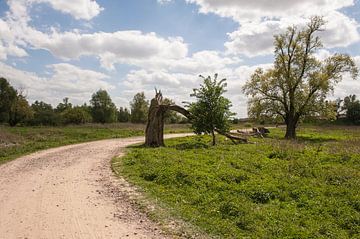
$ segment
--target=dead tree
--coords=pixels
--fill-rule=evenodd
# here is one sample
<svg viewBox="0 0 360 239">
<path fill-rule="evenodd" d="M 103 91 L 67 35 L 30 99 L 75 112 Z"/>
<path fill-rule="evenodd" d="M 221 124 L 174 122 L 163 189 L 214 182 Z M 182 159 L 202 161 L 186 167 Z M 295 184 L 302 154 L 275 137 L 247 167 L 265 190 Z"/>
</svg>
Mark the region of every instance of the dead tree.
<svg viewBox="0 0 360 239">
<path fill-rule="evenodd" d="M 151 101 L 149 109 L 148 116 L 147 124 L 145 132 L 145 145 L 151 147 L 157 147 L 164 146 L 164 116 L 166 112 L 170 110 L 175 111 L 185 116 L 191 121 L 192 117 L 191 113 L 182 107 L 174 104 L 172 105 L 163 104 L 163 97 L 161 91 L 157 91 L 155 88 L 156 93 L 154 98 Z M 223 135 L 231 140 L 235 143 L 240 142 L 247 142 L 246 138 L 241 138 L 237 136 L 232 135 L 226 132 L 222 132 L 215 130 L 218 134 Z"/>
</svg>

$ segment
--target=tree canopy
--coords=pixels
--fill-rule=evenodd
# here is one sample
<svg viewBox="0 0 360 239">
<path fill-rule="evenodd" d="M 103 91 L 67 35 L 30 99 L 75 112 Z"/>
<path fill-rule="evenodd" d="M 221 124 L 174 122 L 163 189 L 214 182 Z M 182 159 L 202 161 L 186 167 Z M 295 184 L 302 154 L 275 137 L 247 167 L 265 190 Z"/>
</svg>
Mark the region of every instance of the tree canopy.
<svg viewBox="0 0 360 239">
<path fill-rule="evenodd" d="M 140 92 L 135 95 L 130 103 L 131 113 L 131 122 L 134 123 L 145 123 L 147 120 L 147 116 L 149 108 L 149 103 L 146 99 L 144 92 Z"/>
<path fill-rule="evenodd" d="M 17 93 L 16 91 L 9 83 L 5 78 L 0 78 L 0 122 L 8 122 L 9 118 L 10 110 L 13 103 L 17 97 Z"/>
<path fill-rule="evenodd" d="M 321 61 L 315 55 L 318 49 L 322 47 L 322 43 L 317 33 L 322 30 L 325 23 L 321 17 L 313 17 L 307 25 L 303 28 L 289 27 L 286 32 L 275 36 L 274 44 L 275 48 L 275 59 L 273 67 L 266 70 L 259 68 L 255 72 L 247 82 L 243 89 L 246 94 L 252 97 L 249 101 L 249 115 L 253 117 L 266 116 L 271 118 L 278 116 L 282 117 L 287 126 L 285 138 L 296 138 L 296 128 L 302 117 L 312 114 L 313 115 L 319 114 L 326 106 L 326 96 L 333 90 L 335 85 L 342 79 L 344 73 L 350 73 L 352 78 L 356 78 L 358 74 L 358 70 L 354 62 L 351 57 L 345 54 L 335 54 Z"/>
<path fill-rule="evenodd" d="M 90 103 L 91 114 L 94 122 L 99 123 L 109 123 L 116 122 L 117 120 L 117 110 L 115 105 L 112 101 L 110 96 L 107 92 L 106 90 L 98 90 L 97 92 L 93 94 Z"/>
<path fill-rule="evenodd" d="M 225 89 L 227 85 L 225 79 L 218 81 L 218 74 L 215 74 L 212 80 L 210 76 L 206 77 L 200 75 L 200 78 L 202 78 L 203 82 L 198 89 L 193 89 L 191 96 L 196 98 L 196 101 L 188 104 L 188 109 L 192 116 L 191 122 L 192 128 L 196 134 L 206 133 L 207 134 L 211 134 L 213 138 L 212 144 L 216 145 L 215 134 L 216 131 L 223 133 L 228 132 L 230 128 L 230 118 L 235 114 L 230 111 L 231 103 L 228 99 L 223 96 L 226 91 Z"/>
</svg>

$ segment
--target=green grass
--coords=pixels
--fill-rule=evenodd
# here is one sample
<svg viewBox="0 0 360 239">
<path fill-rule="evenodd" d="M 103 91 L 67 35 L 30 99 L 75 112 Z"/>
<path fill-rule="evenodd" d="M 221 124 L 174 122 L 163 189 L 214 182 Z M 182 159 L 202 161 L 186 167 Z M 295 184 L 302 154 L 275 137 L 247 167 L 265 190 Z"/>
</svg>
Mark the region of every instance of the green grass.
<svg viewBox="0 0 360 239">
<path fill-rule="evenodd" d="M 217 146 L 211 148 L 209 137 L 191 137 L 167 140 L 167 148 L 155 148 L 131 147 L 125 157 L 113 159 L 113 170 L 124 176 L 131 182 L 143 189 L 149 200 L 155 201 L 173 217 L 177 217 L 200 228 L 212 237 L 225 238 L 360 238 L 360 127 L 307 127 L 300 130 L 298 141 L 286 141 L 281 139 L 284 133 L 281 129 L 272 129 L 269 139 L 252 139 L 253 144 L 233 145 L 222 138 Z"/>
<path fill-rule="evenodd" d="M 16 158 L 22 155 L 48 148 L 71 144 L 96 140 L 111 138 L 121 138 L 135 136 L 140 136 L 144 134 L 145 125 L 139 124 L 122 124 L 107 124 L 103 125 L 97 124 L 93 124 L 78 126 L 54 127 L 12 127 L 0 126 L 0 164 Z M 171 133 L 186 132 L 190 130 L 187 125 L 168 125 L 164 128 L 166 133 Z"/>
</svg>

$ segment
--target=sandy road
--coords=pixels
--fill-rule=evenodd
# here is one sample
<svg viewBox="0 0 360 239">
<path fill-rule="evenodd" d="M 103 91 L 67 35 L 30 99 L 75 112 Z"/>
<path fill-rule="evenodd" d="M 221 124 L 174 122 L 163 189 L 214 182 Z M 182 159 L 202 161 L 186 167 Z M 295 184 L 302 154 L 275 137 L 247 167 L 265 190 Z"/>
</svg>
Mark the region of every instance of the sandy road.
<svg viewBox="0 0 360 239">
<path fill-rule="evenodd" d="M 110 161 L 113 156 L 122 154 L 125 147 L 131 144 L 142 142 L 144 137 L 136 137 L 132 138 L 104 140 L 67 146 L 41 151 L 18 159 L 0 166 L 0 239 L 26 238 L 30 239 L 75 238 L 165 238 L 161 231 L 143 215 L 135 210 L 127 196 L 132 190 L 125 180 L 116 178 L 110 168 Z M 186 134 L 174 134 L 166 137 L 174 137 L 185 136 Z"/>
</svg>

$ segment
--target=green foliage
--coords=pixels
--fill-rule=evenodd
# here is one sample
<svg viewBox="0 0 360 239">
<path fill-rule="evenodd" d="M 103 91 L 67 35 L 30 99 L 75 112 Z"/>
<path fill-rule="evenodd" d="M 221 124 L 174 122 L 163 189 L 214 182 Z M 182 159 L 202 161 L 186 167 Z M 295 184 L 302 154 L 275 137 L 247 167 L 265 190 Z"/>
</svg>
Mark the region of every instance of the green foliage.
<svg viewBox="0 0 360 239">
<path fill-rule="evenodd" d="M 98 91 L 92 95 L 92 97 L 90 101 L 91 114 L 94 122 L 97 123 L 109 123 L 116 122 L 117 120 L 117 110 L 115 105 L 112 101 L 109 95 L 106 90 L 100 90 Z"/>
<path fill-rule="evenodd" d="M 34 125 L 53 125 L 51 126 L 57 125 L 60 123 L 60 119 L 58 115 L 55 113 L 51 104 L 48 104 L 42 101 L 35 101 L 31 106 L 33 113 L 34 111 L 34 116 L 29 122 L 29 124 Z"/>
<path fill-rule="evenodd" d="M 16 91 L 9 83 L 5 78 L 0 78 L 0 122 L 8 122 L 9 118 L 9 115 L 11 106 L 16 99 L 17 95 L 17 93 Z"/>
<path fill-rule="evenodd" d="M 62 120 L 64 124 L 83 124 L 88 123 L 92 121 L 92 117 L 91 116 L 84 107 L 80 106 L 76 106 L 74 107 L 65 109 L 61 114 Z"/>
<path fill-rule="evenodd" d="M 131 111 L 131 122 L 134 123 L 145 123 L 147 120 L 147 116 L 149 108 L 149 102 L 146 100 L 144 92 L 140 92 L 135 95 L 130 103 Z"/>
<path fill-rule="evenodd" d="M 118 114 L 118 121 L 121 122 L 128 122 L 130 121 L 131 115 L 127 108 L 120 107 Z"/>
<path fill-rule="evenodd" d="M 210 76 L 206 78 L 200 75 L 203 80 L 203 84 L 201 84 L 199 89 L 194 89 L 191 96 L 196 98 L 196 102 L 190 103 L 188 105 L 188 109 L 193 117 L 191 121 L 193 130 L 197 134 L 205 133 L 213 135 L 213 146 L 215 143 L 215 138 L 214 131 L 217 130 L 221 132 L 228 132 L 230 128 L 230 119 L 234 114 L 230 111 L 231 103 L 228 99 L 223 96 L 226 91 L 225 89 L 227 85 L 225 81 L 227 79 L 223 79 L 219 81 L 217 79 L 218 75 L 216 73 L 213 80 Z"/>
<path fill-rule="evenodd" d="M 216 238 L 356 238 L 360 233 L 359 187 L 360 177 L 360 129 L 356 127 L 330 127 L 300 129 L 297 141 L 287 141 L 280 139 L 284 131 L 280 129 L 272 129 L 269 138 L 257 139 L 255 144 L 234 145 L 220 137 L 218 146 L 208 147 L 210 138 L 202 136 L 172 139 L 165 142 L 168 147 L 152 149 L 140 147 L 130 147 L 127 156 L 113 160 L 113 169 L 144 190 L 148 196 L 163 206 L 170 215 L 180 217 L 187 222 L 194 224 Z"/>
<path fill-rule="evenodd" d="M 18 124 L 19 123 L 23 123 L 27 122 L 33 118 L 34 113 L 28 102 L 25 97 L 21 94 L 17 94 L 16 98 L 15 99 L 12 103 L 9 114 L 9 124 L 10 126 L 14 126 Z"/>
<path fill-rule="evenodd" d="M 72 108 L 72 104 L 69 102 L 69 98 L 67 97 L 66 96 L 63 100 L 63 103 L 59 103 L 57 107 L 55 108 L 55 112 L 57 113 L 61 113 L 68 109 L 71 109 Z"/>
<path fill-rule="evenodd" d="M 254 118 L 264 117 L 273 118 L 278 116 L 282 117 L 287 125 L 286 137 L 291 138 L 296 137 L 295 130 L 300 119 L 308 115 L 318 116 L 327 107 L 325 97 L 332 91 L 334 87 L 342 78 L 343 73 L 349 72 L 353 78 L 357 78 L 358 70 L 354 62 L 350 56 L 343 54 L 335 54 L 322 61 L 318 60 L 315 56 L 316 51 L 323 46 L 317 34 L 325 24 L 321 17 L 313 17 L 308 25 L 304 28 L 299 30 L 295 27 L 289 27 L 285 33 L 275 36 L 275 59 L 274 66 L 267 70 L 257 69 L 246 84 L 243 89 L 247 95 L 252 97 L 249 101 L 249 115 Z"/>
<path fill-rule="evenodd" d="M 356 97 L 355 95 L 352 95 L 345 97 L 343 101 L 344 103 L 343 105 L 343 109 L 346 113 L 346 119 L 350 122 L 354 124 L 360 124 L 360 102 Z"/>
</svg>

